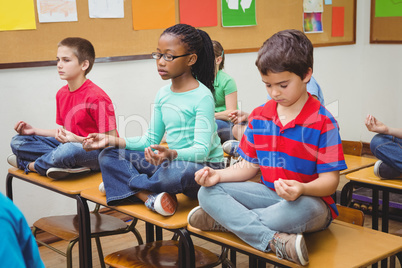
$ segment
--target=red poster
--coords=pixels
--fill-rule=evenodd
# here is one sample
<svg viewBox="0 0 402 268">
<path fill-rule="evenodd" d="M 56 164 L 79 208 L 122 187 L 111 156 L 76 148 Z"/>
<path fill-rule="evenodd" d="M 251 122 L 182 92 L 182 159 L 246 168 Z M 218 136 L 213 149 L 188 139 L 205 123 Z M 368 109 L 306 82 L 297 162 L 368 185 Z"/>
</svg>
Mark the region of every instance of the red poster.
<svg viewBox="0 0 402 268">
<path fill-rule="evenodd" d="M 188 24 L 197 27 L 204 27 L 217 26 L 217 0 L 180 0 L 180 23 Z"/>
<path fill-rule="evenodd" d="M 344 7 L 332 7 L 332 36 L 335 37 L 343 37 L 344 35 Z"/>
</svg>

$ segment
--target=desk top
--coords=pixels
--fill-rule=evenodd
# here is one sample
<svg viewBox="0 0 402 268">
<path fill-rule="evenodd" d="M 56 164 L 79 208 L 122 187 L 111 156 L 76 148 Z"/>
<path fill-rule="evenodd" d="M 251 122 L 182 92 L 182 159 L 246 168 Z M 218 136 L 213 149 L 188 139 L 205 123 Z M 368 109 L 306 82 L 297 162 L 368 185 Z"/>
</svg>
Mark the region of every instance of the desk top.
<svg viewBox="0 0 402 268">
<path fill-rule="evenodd" d="M 348 168 L 344 170 L 340 171 L 340 175 L 344 175 L 370 166 L 373 166 L 378 159 L 374 158 L 365 157 L 346 154 L 345 155 L 345 161 L 347 165 Z"/>
<path fill-rule="evenodd" d="M 54 180 L 44 176 L 38 174 L 33 172 L 27 174 L 22 170 L 14 168 L 9 168 L 8 173 L 15 177 L 19 178 L 23 180 L 43 187 L 63 193 L 69 195 L 75 195 L 79 194 L 82 190 L 95 187 L 99 187 L 99 185 L 102 181 L 102 177 L 100 172 L 93 172 L 82 174 L 75 174 L 68 177 L 64 179 L 58 180 Z"/>
<path fill-rule="evenodd" d="M 143 203 L 128 203 L 120 205 L 114 206 L 108 206 L 106 203 L 106 198 L 105 194 L 101 193 L 97 187 L 95 188 L 87 189 L 81 192 L 81 196 L 89 200 L 94 202 L 111 208 L 115 210 L 134 217 L 144 221 L 158 226 L 167 229 L 177 229 L 182 228 L 187 226 L 187 218 L 188 214 L 192 208 L 198 206 L 198 200 L 193 200 L 183 194 L 177 194 L 178 204 L 178 208 L 175 214 L 171 216 L 167 217 L 161 215 L 146 208 Z"/>
<path fill-rule="evenodd" d="M 397 236 L 335 220 L 327 230 L 305 234 L 305 238 L 309 254 L 310 263 L 307 267 L 331 267 L 335 268 L 354 267 L 365 267 L 387 257 L 391 256 L 398 252 L 402 251 L 402 238 Z M 187 229 L 192 232 L 237 248 L 261 257 L 272 260 L 290 267 L 301 267 L 296 264 L 285 260 L 280 260 L 272 253 L 265 253 L 251 247 L 234 235 L 230 233 L 214 232 L 204 232 L 189 225 Z"/>
<path fill-rule="evenodd" d="M 402 190 L 402 179 L 381 179 L 374 175 L 374 167 L 370 167 L 368 168 L 362 169 L 352 173 L 346 175 L 346 179 L 353 181 L 382 186 Z"/>
</svg>

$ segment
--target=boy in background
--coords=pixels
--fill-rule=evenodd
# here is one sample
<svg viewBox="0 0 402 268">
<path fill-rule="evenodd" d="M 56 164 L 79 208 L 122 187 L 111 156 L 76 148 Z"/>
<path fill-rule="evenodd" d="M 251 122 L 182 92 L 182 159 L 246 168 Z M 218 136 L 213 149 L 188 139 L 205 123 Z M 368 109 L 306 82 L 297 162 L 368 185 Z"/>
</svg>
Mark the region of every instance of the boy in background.
<svg viewBox="0 0 402 268">
<path fill-rule="evenodd" d="M 306 91 L 306 85 L 312 76 L 313 64 L 313 46 L 305 34 L 296 30 L 286 30 L 277 33 L 267 40 L 259 51 L 256 63 L 267 90 L 272 99 L 252 112 L 249 118 L 248 126 L 242 138 L 238 152 L 244 160 L 223 170 L 214 170 L 207 167 L 195 172 L 195 179 L 202 186 L 198 194 L 200 206 L 190 212 L 188 218 L 189 224 L 202 230 L 231 231 L 244 241 L 255 248 L 265 252 L 272 251 L 280 258 L 284 258 L 305 266 L 309 260 L 303 233 L 324 230 L 338 214 L 336 207 L 330 195 L 334 193 L 339 183 L 339 170 L 346 169 L 338 125 L 330 113 Z M 246 182 L 256 175 L 260 169 L 262 174 L 261 183 Z"/>
<path fill-rule="evenodd" d="M 8 163 L 13 166 L 22 169 L 26 172 L 36 172 L 54 179 L 61 179 L 72 173 L 80 173 L 92 170 L 99 171 L 98 157 L 100 150 L 87 152 L 83 149 L 81 144 L 84 138 L 90 133 L 99 132 L 117 136 L 115 115 L 113 105 L 107 94 L 90 80 L 85 77 L 91 70 L 95 60 L 95 51 L 93 46 L 88 40 L 80 38 L 67 38 L 58 43 L 57 58 L 57 68 L 60 78 L 67 81 L 67 85 L 63 86 L 57 93 L 56 98 L 57 106 L 56 123 L 62 127 L 55 129 L 44 129 L 36 128 L 23 121 L 19 121 L 14 128 L 19 135 L 13 137 L 11 143 L 13 154 L 8 157 Z"/>
</svg>

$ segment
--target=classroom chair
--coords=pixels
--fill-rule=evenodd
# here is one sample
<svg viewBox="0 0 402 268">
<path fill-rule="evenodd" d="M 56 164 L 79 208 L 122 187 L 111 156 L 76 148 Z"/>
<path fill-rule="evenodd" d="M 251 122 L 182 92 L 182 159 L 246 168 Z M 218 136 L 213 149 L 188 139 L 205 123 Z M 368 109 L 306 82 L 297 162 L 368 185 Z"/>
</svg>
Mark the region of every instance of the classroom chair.
<svg viewBox="0 0 402 268">
<path fill-rule="evenodd" d="M 61 216 L 52 216 L 41 218 L 34 223 L 32 231 L 35 237 L 38 229 L 42 230 L 61 239 L 69 242 L 66 252 L 63 252 L 52 246 L 44 242 L 37 239 L 38 243 L 62 255 L 67 258 L 67 268 L 72 268 L 72 252 L 73 246 L 79 241 L 79 230 L 78 215 L 63 215 Z M 98 203 L 90 216 L 91 226 L 91 238 L 95 238 L 98 253 L 101 265 L 102 268 L 106 268 L 100 240 L 100 237 L 127 233 L 128 232 L 132 232 L 135 236 L 139 244 L 143 244 L 142 238 L 139 232 L 135 227 L 138 219 L 133 219 L 130 225 L 115 217 L 99 213 L 100 206 Z"/>
</svg>

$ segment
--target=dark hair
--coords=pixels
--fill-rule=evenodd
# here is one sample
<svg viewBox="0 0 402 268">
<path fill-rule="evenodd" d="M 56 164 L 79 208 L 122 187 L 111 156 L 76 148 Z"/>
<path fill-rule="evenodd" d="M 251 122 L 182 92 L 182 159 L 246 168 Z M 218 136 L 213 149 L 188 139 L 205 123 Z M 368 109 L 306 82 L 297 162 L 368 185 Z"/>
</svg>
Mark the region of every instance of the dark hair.
<svg viewBox="0 0 402 268">
<path fill-rule="evenodd" d="M 277 73 L 286 71 L 294 73 L 304 80 L 309 68 L 313 69 L 313 46 L 311 42 L 304 33 L 298 30 L 285 30 L 277 33 L 264 42 L 258 53 L 257 59 L 255 63 L 261 73 L 266 74 L 269 72 Z"/>
<path fill-rule="evenodd" d="M 87 40 L 82 38 L 76 37 L 68 37 L 59 42 L 58 47 L 63 46 L 64 46 L 68 47 L 72 49 L 75 56 L 77 57 L 80 64 L 86 60 L 88 60 L 89 64 L 89 67 L 85 70 L 85 75 L 89 73 L 92 68 L 93 65 L 95 60 L 95 51 L 93 45 Z"/>
<path fill-rule="evenodd" d="M 187 48 L 188 52 L 197 54 L 197 59 L 196 63 L 192 67 L 192 72 L 193 76 L 210 89 L 213 94 L 214 92 L 214 80 L 215 60 L 214 56 L 212 43 L 210 38 L 208 34 L 202 30 L 194 28 L 195 27 L 185 24 L 177 24 L 166 29 L 161 35 L 170 34 L 178 37 L 181 41 Z"/>
<path fill-rule="evenodd" d="M 220 55 L 222 58 L 222 60 L 220 64 L 219 65 L 219 70 L 222 70 L 224 67 L 225 56 L 223 47 L 222 46 L 219 41 L 213 40 L 212 41 L 213 47 L 215 58 L 219 57 Z"/>
</svg>

